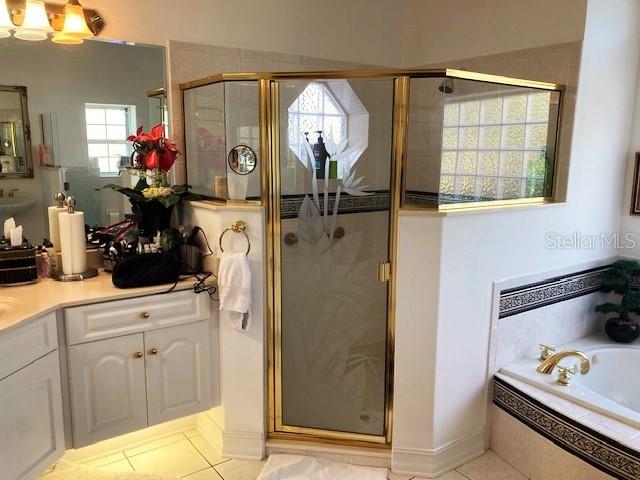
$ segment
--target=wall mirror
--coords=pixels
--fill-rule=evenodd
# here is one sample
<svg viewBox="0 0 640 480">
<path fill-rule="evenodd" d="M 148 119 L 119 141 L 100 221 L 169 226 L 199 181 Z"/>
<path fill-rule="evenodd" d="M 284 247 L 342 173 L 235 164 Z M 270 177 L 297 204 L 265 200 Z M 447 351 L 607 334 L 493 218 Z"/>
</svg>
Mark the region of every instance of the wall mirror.
<svg viewBox="0 0 640 480">
<path fill-rule="evenodd" d="M 27 238 L 36 245 L 48 236 L 47 207 L 53 203 L 53 194 L 60 190 L 77 198 L 77 209 L 84 212 L 87 224 L 104 226 L 116 223 L 130 210 L 129 202 L 122 194 L 102 188 L 109 183 L 128 184 L 132 179 L 126 168 L 131 151 L 127 136 L 143 125 L 146 131 L 156 123 L 168 124 L 164 91 L 164 49 L 160 47 L 114 43 L 91 40 L 79 45 L 60 45 L 50 42 L 28 42 L 6 37 L 0 41 L 4 62 L 12 68 L 3 70 L 2 81 L 4 85 L 19 85 L 27 90 L 0 90 L 0 223 L 8 216 L 14 216 L 18 224 L 22 224 Z M 10 202 L 6 197 L 10 191 L 13 195 Z M 18 157 L 14 162 L 7 157 Z M 16 168 L 15 174 L 7 171 Z"/>
<path fill-rule="evenodd" d="M 237 145 L 229 152 L 228 159 L 228 164 L 230 169 L 237 174 L 246 175 L 252 172 L 256 168 L 257 162 L 257 158 L 255 152 L 249 147 L 245 145 Z"/>
<path fill-rule="evenodd" d="M 31 143 L 31 135 L 28 109 L 27 86 L 0 86 L 0 178 L 33 178 Z"/>
</svg>

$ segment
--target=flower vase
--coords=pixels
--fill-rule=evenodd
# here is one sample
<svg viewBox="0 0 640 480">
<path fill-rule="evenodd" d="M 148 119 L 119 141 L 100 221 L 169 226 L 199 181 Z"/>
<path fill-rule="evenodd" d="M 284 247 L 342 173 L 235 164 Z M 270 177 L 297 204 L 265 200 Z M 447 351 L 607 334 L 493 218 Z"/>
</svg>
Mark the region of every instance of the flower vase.
<svg viewBox="0 0 640 480">
<path fill-rule="evenodd" d="M 132 206 L 132 213 L 134 214 L 136 223 L 137 223 L 140 236 L 150 238 L 156 235 L 158 231 L 161 233 L 165 230 L 170 228 L 173 206 L 167 208 L 157 201 L 153 200 L 145 202 L 131 202 Z"/>
</svg>

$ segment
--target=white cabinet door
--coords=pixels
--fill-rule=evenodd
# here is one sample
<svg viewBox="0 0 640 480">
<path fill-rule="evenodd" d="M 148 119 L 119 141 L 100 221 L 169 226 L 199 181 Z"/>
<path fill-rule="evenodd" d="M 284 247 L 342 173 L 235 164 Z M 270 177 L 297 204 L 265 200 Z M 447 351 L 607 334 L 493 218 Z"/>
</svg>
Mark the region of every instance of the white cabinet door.
<svg viewBox="0 0 640 480">
<path fill-rule="evenodd" d="M 68 347 L 68 355 L 74 447 L 78 448 L 101 440 L 143 428 L 147 426 L 147 414 L 145 388 L 145 368 L 143 334 L 135 334 Z"/>
<path fill-rule="evenodd" d="M 49 354 L 0 381 L 0 454 L 1 478 L 9 480 L 27 480 L 34 479 L 64 454 L 64 430 L 62 416 L 62 397 L 60 383 L 60 372 L 58 351 Z"/>
<path fill-rule="evenodd" d="M 145 340 L 147 375 L 147 396 L 149 424 L 152 425 L 207 409 L 212 406 L 212 361 L 211 348 L 213 337 L 210 320 L 187 325 L 162 329 L 145 333 Z"/>
</svg>

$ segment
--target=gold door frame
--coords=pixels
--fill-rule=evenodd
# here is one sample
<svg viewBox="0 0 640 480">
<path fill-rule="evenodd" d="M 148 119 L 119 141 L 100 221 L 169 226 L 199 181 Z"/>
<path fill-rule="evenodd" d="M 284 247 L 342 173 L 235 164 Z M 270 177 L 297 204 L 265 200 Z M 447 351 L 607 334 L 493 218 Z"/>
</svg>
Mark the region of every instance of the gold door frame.
<svg viewBox="0 0 640 480">
<path fill-rule="evenodd" d="M 270 186 L 270 194 L 266 197 L 268 242 L 267 248 L 268 268 L 267 290 L 269 319 L 267 336 L 268 342 L 268 432 L 270 438 L 297 438 L 355 444 L 386 446 L 391 444 L 391 435 L 393 387 L 393 355 L 394 349 L 396 273 L 395 262 L 397 247 L 397 225 L 401 194 L 401 167 L 405 150 L 409 77 L 388 77 L 394 81 L 393 100 L 393 120 L 390 191 L 388 260 L 392 266 L 387 289 L 387 326 L 385 380 L 385 422 L 383 435 L 373 435 L 297 426 L 285 425 L 282 418 L 282 389 L 281 324 L 282 318 L 281 303 L 282 297 L 281 268 L 280 171 L 280 151 L 279 87 L 278 80 L 260 80 L 261 107 L 260 124 L 265 126 L 262 148 L 270 153 L 269 170 L 263 176 L 263 186 Z M 347 72 L 342 72 L 342 78 L 350 78 Z"/>
<path fill-rule="evenodd" d="M 259 120 L 261 155 L 261 202 L 248 200 L 244 202 L 214 199 L 213 203 L 260 203 L 265 206 L 266 228 L 266 286 L 267 320 L 266 327 L 268 371 L 267 380 L 267 429 L 269 438 L 292 439 L 385 448 L 391 445 L 393 406 L 393 363 L 395 334 L 396 272 L 399 209 L 428 211 L 463 210 L 516 206 L 526 204 L 542 204 L 554 201 L 554 197 L 478 202 L 474 203 L 431 206 L 404 205 L 403 196 L 406 167 L 406 151 L 410 81 L 413 78 L 452 78 L 561 92 L 560 103 L 563 99 L 564 85 L 452 69 L 441 68 L 437 69 L 416 69 L 300 72 L 224 73 L 180 84 L 184 114 L 184 91 L 221 82 L 256 81 L 259 89 Z M 278 80 L 293 80 L 352 79 L 356 78 L 388 78 L 394 81 L 392 144 L 389 233 L 389 261 L 391 265 L 391 276 L 388 288 L 385 434 L 380 436 L 284 425 L 282 419 L 281 363 L 281 238 L 280 201 L 280 138 Z M 554 175 L 556 184 L 559 177 Z"/>
</svg>

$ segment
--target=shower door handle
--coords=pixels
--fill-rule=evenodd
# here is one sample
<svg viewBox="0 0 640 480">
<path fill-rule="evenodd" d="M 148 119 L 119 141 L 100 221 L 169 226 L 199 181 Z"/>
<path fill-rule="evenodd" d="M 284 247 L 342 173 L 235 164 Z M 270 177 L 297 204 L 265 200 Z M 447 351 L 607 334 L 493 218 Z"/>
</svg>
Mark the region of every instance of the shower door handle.
<svg viewBox="0 0 640 480">
<path fill-rule="evenodd" d="M 379 282 L 386 282 L 390 281 L 391 277 L 391 262 L 379 262 L 377 270 L 377 277 Z"/>
</svg>

